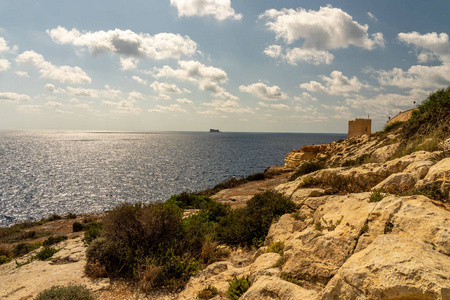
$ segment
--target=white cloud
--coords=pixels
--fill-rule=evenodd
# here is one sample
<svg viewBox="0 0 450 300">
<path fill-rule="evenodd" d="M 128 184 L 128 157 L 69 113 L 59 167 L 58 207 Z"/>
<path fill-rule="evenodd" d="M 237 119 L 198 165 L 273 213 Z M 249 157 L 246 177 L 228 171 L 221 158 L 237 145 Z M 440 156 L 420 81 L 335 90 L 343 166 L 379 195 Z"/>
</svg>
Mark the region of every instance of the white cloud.
<svg viewBox="0 0 450 300">
<path fill-rule="evenodd" d="M 312 49 L 294 48 L 290 49 L 288 48 L 284 50 L 282 46 L 276 45 L 271 45 L 264 50 L 265 54 L 273 58 L 277 58 L 288 63 L 292 65 L 296 65 L 301 62 L 311 63 L 315 65 L 324 64 L 331 64 L 334 59 L 334 55 L 327 51 L 321 50 Z"/>
<path fill-rule="evenodd" d="M 303 49 L 333 49 L 346 48 L 352 45 L 370 50 L 377 46 L 384 46 L 383 34 L 379 33 L 372 35 L 372 40 L 368 35 L 368 25 L 362 25 L 352 19 L 354 18 L 340 9 L 328 6 L 322 7 L 318 11 L 308 10 L 301 8 L 296 10 L 292 9 L 285 9 L 279 10 L 271 9 L 260 15 L 259 18 L 265 18 L 269 19 L 266 24 L 269 30 L 276 34 L 277 39 L 283 39 L 288 45 L 300 39 L 304 40 Z"/>
<path fill-rule="evenodd" d="M 433 66 L 417 65 L 412 66 L 406 71 L 399 68 L 394 68 L 390 70 L 372 70 L 376 75 L 378 80 L 381 85 L 394 86 L 402 88 L 416 88 L 414 89 L 438 88 L 447 87 L 450 83 L 450 47 L 449 36 L 445 33 L 438 34 L 434 32 L 422 35 L 416 32 L 409 33 L 399 33 L 397 38 L 401 41 L 413 45 L 416 49 L 419 63 L 424 63 L 433 60 L 438 60 L 443 64 Z"/>
<path fill-rule="evenodd" d="M 184 109 L 178 104 L 171 104 L 173 105 L 165 106 L 157 105 L 155 109 L 150 109 L 149 112 L 165 113 L 172 112 L 179 112 L 186 113 L 188 112 Z"/>
<path fill-rule="evenodd" d="M 53 101 L 48 101 L 45 105 L 49 107 L 63 107 L 64 105 L 62 103 Z"/>
<path fill-rule="evenodd" d="M 212 108 L 212 110 L 203 111 L 198 113 L 205 114 L 209 114 L 230 113 L 241 113 L 254 114 L 254 111 L 249 107 L 242 107 L 237 101 L 229 100 L 213 100 L 212 102 L 208 103 L 203 103 L 203 105 L 208 106 Z"/>
<path fill-rule="evenodd" d="M 301 8 L 296 10 L 284 8 L 280 10 L 272 9 L 266 11 L 258 17 L 261 19 L 266 18 L 267 20 L 266 25 L 269 30 L 275 33 L 277 39 L 281 39 L 288 45 L 293 43 L 299 40 L 303 41 L 301 48 L 295 48 L 283 50 L 282 46 L 276 45 L 270 46 L 264 50 L 265 55 L 275 58 L 279 58 L 291 64 L 295 65 L 300 62 L 306 62 L 316 64 L 329 64 L 333 61 L 334 56 L 326 50 L 334 49 L 347 48 L 352 45 L 358 47 L 368 50 L 372 50 L 377 46 L 384 47 L 384 39 L 382 33 L 376 33 L 369 37 L 368 30 L 368 25 L 362 25 L 352 19 L 354 18 L 340 9 L 329 6 L 321 7 L 318 11 L 308 10 Z"/>
<path fill-rule="evenodd" d="M 125 71 L 126 70 L 132 70 L 137 68 L 137 65 L 139 61 L 138 59 L 133 57 L 129 57 L 125 58 L 122 57 L 120 58 L 121 70 Z"/>
<path fill-rule="evenodd" d="M 9 53 L 13 53 L 17 52 L 18 48 L 16 45 L 12 47 L 12 48 L 8 46 L 8 42 L 2 37 L 0 37 L 0 53 L 5 52 Z"/>
<path fill-rule="evenodd" d="M 372 98 L 367 98 L 360 95 L 355 96 L 346 99 L 346 103 L 354 109 L 363 109 L 367 113 L 375 117 L 387 119 L 388 116 L 393 116 L 399 113 L 399 111 L 412 108 L 414 104 L 413 102 L 419 103 L 427 97 L 429 93 L 429 91 L 418 89 L 412 89 L 405 95 L 392 93 L 386 94 L 379 94 Z"/>
<path fill-rule="evenodd" d="M 198 61 L 178 61 L 179 69 L 174 69 L 166 65 L 161 68 L 155 68 L 154 71 L 153 76 L 157 78 L 165 77 L 166 78 L 174 78 L 182 81 L 186 81 L 196 83 L 199 89 L 206 91 L 210 91 L 215 97 L 232 100 L 237 100 L 238 98 L 228 92 L 221 86 L 218 85 L 224 83 L 228 80 L 226 72 L 222 69 L 210 66 L 206 66 Z"/>
<path fill-rule="evenodd" d="M 27 101 L 31 100 L 30 96 L 29 96 L 25 94 L 20 94 L 9 92 L 3 92 L 1 93 L 0 94 L 0 102 L 14 102 Z"/>
<path fill-rule="evenodd" d="M 295 95 L 294 100 L 299 101 L 311 102 L 312 101 L 318 101 L 318 98 L 314 97 L 309 94 L 305 92 L 303 92 L 301 96 L 301 97 L 296 96 Z"/>
<path fill-rule="evenodd" d="M 62 66 L 56 66 L 49 62 L 45 60 L 43 56 L 33 51 L 26 51 L 18 56 L 15 61 L 18 63 L 25 63 L 30 64 L 38 68 L 41 75 L 39 76 L 42 78 L 50 79 L 65 83 L 82 84 L 91 83 L 91 79 L 82 69 L 78 67 Z"/>
<path fill-rule="evenodd" d="M 10 63 L 7 59 L 0 59 L 0 72 L 3 71 L 5 71 L 9 69 L 11 64 Z"/>
<path fill-rule="evenodd" d="M 414 45 L 418 51 L 418 58 L 420 63 L 424 63 L 428 61 L 437 59 L 443 62 L 450 63 L 450 45 L 449 38 L 448 34 L 444 33 L 437 34 L 436 32 L 426 34 L 422 35 L 417 32 L 412 32 L 408 33 L 398 33 L 398 39 L 403 42 Z"/>
<path fill-rule="evenodd" d="M 141 84 L 146 85 L 148 83 L 147 80 L 143 79 L 138 76 L 132 76 L 132 79 Z"/>
<path fill-rule="evenodd" d="M 367 13 L 370 19 L 376 21 L 378 21 L 377 17 L 373 14 L 373 13 L 369 12 Z"/>
<path fill-rule="evenodd" d="M 58 88 L 54 85 L 49 83 L 45 85 L 45 89 L 50 92 L 59 94 L 60 93 L 65 93 L 65 90 L 61 88 Z"/>
<path fill-rule="evenodd" d="M 133 91 L 134 92 L 129 92 L 128 94 L 128 98 L 131 99 L 137 100 L 141 100 L 145 99 L 145 96 L 141 93 Z"/>
<path fill-rule="evenodd" d="M 122 94 L 121 90 L 117 90 L 109 88 L 109 86 L 105 86 L 105 90 L 97 89 L 92 89 L 76 88 L 68 86 L 66 90 L 70 94 L 74 96 L 82 97 L 95 98 L 100 98 L 115 99 L 119 98 Z"/>
<path fill-rule="evenodd" d="M 261 99 L 268 100 L 276 100 L 274 101 L 286 99 L 288 98 L 287 94 L 283 93 L 279 87 L 277 86 L 267 86 L 266 84 L 259 82 L 260 83 L 255 83 L 248 86 L 244 86 L 242 84 L 238 89 L 242 92 L 246 92 L 252 94 L 257 97 Z"/>
<path fill-rule="evenodd" d="M 92 55 L 98 55 L 107 52 L 114 53 L 126 58 L 121 58 L 122 69 L 127 70 L 135 68 L 139 59 L 144 58 L 149 58 L 155 60 L 161 60 L 171 58 L 177 59 L 183 56 L 192 56 L 196 53 L 197 44 L 187 36 L 181 36 L 180 34 L 166 33 L 159 33 L 153 36 L 145 33 L 136 33 L 130 30 L 122 30 L 118 29 L 106 31 L 98 31 L 94 32 L 88 31 L 84 31 L 80 32 L 78 29 L 74 28 L 69 31 L 63 27 L 59 26 L 56 28 L 46 31 L 55 42 L 61 44 L 72 44 L 79 47 L 87 47 Z"/>
<path fill-rule="evenodd" d="M 356 92 L 360 91 L 361 88 L 365 88 L 369 87 L 369 86 L 360 82 L 356 76 L 350 79 L 344 75 L 339 71 L 334 70 L 329 77 L 322 75 L 321 78 L 325 83 L 324 85 L 316 81 L 311 81 L 307 83 L 300 84 L 300 87 L 307 90 L 311 92 L 317 92 L 326 93 L 332 95 L 348 95 L 349 93 Z"/>
<path fill-rule="evenodd" d="M 173 93 L 177 94 L 181 93 L 181 91 L 176 85 L 176 84 L 165 82 L 161 83 L 157 81 L 155 81 L 149 86 L 152 87 L 155 92 L 159 94 L 164 94 Z"/>
<path fill-rule="evenodd" d="M 29 77 L 29 76 L 28 72 L 22 71 L 16 71 L 15 74 L 21 77 Z"/>
<path fill-rule="evenodd" d="M 177 102 L 181 104 L 185 104 L 192 105 L 193 103 L 193 101 L 186 98 L 180 98 L 175 100 L 177 101 Z"/>
<path fill-rule="evenodd" d="M 291 108 L 287 105 L 279 103 L 275 104 L 270 104 L 270 108 L 271 107 L 278 110 L 289 111 L 290 109 Z"/>
<path fill-rule="evenodd" d="M 230 0 L 171 0 L 170 2 L 172 6 L 176 7 L 178 12 L 178 17 L 185 16 L 202 16 L 209 15 L 214 16 L 217 20 L 222 21 L 229 18 L 239 20 L 242 18 L 242 14 L 236 14 L 234 10 L 231 6 Z"/>
<path fill-rule="evenodd" d="M 105 100 L 102 101 L 103 104 L 112 107 L 111 113 L 121 115 L 138 115 L 142 112 L 141 108 L 135 106 L 135 102 L 137 102 L 133 99 L 129 98 L 130 99 L 124 99 L 117 102 Z"/>
</svg>

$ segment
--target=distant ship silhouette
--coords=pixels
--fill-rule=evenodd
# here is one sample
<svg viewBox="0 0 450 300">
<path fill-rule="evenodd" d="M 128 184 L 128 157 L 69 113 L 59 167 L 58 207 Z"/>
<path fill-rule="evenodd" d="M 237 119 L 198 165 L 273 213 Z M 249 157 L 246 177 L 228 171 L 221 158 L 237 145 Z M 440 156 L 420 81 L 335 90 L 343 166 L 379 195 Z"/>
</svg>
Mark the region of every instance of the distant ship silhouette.
<svg viewBox="0 0 450 300">
<path fill-rule="evenodd" d="M 210 133 L 219 133 L 221 132 L 217 129 L 210 129 Z"/>
</svg>

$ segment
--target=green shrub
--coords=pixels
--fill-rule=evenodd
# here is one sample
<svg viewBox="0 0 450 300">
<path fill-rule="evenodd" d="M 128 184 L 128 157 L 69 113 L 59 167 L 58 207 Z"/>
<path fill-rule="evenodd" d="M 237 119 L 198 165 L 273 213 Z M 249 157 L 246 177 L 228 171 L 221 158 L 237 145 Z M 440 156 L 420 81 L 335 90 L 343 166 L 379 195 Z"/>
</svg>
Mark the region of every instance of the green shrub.
<svg viewBox="0 0 450 300">
<path fill-rule="evenodd" d="M 84 225 L 79 222 L 74 222 L 72 226 L 73 228 L 73 232 L 79 232 L 83 230 L 84 229 Z"/>
<path fill-rule="evenodd" d="M 226 293 L 226 294 L 229 299 L 236 300 L 240 298 L 248 289 L 250 286 L 248 279 L 249 278 L 237 278 L 235 274 L 234 277 L 229 283 L 229 287 Z"/>
<path fill-rule="evenodd" d="M 95 223 L 89 223 L 88 225 L 84 226 L 85 230 L 86 230 L 83 238 L 83 242 L 88 245 L 89 244 L 95 239 L 99 237 L 101 234 L 103 226 L 103 224 L 98 222 L 93 222 Z"/>
<path fill-rule="evenodd" d="M 395 122 L 391 124 L 385 126 L 384 128 L 384 132 L 387 133 L 392 131 L 402 126 L 405 122 L 400 121 L 396 121 L 398 122 Z"/>
<path fill-rule="evenodd" d="M 293 277 L 291 273 L 283 272 L 280 274 L 280 278 L 284 280 L 295 284 L 301 286 L 302 284 L 302 283 Z"/>
<path fill-rule="evenodd" d="M 279 242 L 274 242 L 269 245 L 266 251 L 266 253 L 273 252 L 273 253 L 277 253 L 281 255 L 283 255 L 284 243 L 284 241 L 277 241 Z"/>
<path fill-rule="evenodd" d="M 67 219 L 74 219 L 78 216 L 77 215 L 73 213 L 69 213 L 64 217 Z"/>
<path fill-rule="evenodd" d="M 272 223 L 272 221 L 283 214 L 295 211 L 295 203 L 289 198 L 280 193 L 270 190 L 256 195 L 247 202 L 247 206 L 230 211 L 226 216 L 221 219 L 217 228 L 217 236 L 220 241 L 232 245 L 243 245 L 250 246 L 256 242 L 264 240 Z"/>
<path fill-rule="evenodd" d="M 12 259 L 13 258 L 4 255 L 0 255 L 0 265 L 10 262 Z"/>
<path fill-rule="evenodd" d="M 324 168 L 325 167 L 321 164 L 316 162 L 305 162 L 289 177 L 288 181 L 293 181 L 299 177 L 313 172 Z"/>
<path fill-rule="evenodd" d="M 43 242 L 43 246 L 49 246 L 55 244 L 56 244 L 62 241 L 67 240 L 67 236 L 50 236 Z"/>
<path fill-rule="evenodd" d="M 47 246 L 43 246 L 45 247 L 33 257 L 43 261 L 44 260 L 46 260 L 54 255 L 58 250 Z"/>
<path fill-rule="evenodd" d="M 40 293 L 34 300 L 93 300 L 94 298 L 90 290 L 83 286 L 75 285 L 70 285 L 65 287 L 59 286 L 54 286 L 49 289 L 47 289 Z"/>
<path fill-rule="evenodd" d="M 378 202 L 380 201 L 388 195 L 384 193 L 380 190 L 374 190 L 370 192 L 369 201 L 370 202 Z"/>
<path fill-rule="evenodd" d="M 19 243 L 13 247 L 13 253 L 15 257 L 23 256 L 24 255 L 40 247 L 40 245 L 36 243 Z"/>
<path fill-rule="evenodd" d="M 199 293 L 197 297 L 200 299 L 209 299 L 213 298 L 218 295 L 218 289 L 213 286 L 208 286 L 208 287 L 204 289 Z"/>
</svg>

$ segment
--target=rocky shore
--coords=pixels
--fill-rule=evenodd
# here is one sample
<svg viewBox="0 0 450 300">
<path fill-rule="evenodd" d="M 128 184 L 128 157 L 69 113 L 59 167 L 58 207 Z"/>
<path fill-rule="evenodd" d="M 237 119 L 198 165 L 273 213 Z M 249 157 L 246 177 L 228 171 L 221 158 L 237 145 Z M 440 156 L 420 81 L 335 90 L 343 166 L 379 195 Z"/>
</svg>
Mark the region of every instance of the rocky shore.
<svg viewBox="0 0 450 300">
<path fill-rule="evenodd" d="M 234 204 L 237 208 L 254 195 L 266 189 L 274 189 L 292 198 L 297 206 L 297 212 L 283 216 L 271 226 L 263 246 L 258 249 L 235 249 L 228 259 L 211 264 L 189 280 L 184 290 L 176 294 L 143 294 L 136 288 L 123 282 L 112 282 L 108 279 L 91 280 L 84 275 L 85 248 L 80 235 L 71 233 L 72 220 L 58 220 L 42 226 L 58 228 L 71 234 L 69 239 L 58 244 L 59 251 L 48 261 L 34 261 L 20 266 L 39 250 L 0 266 L 0 299 L 31 299 L 41 291 L 54 285 L 83 284 L 96 293 L 99 299 L 197 299 L 200 292 L 208 286 L 214 286 L 219 292 L 213 299 L 226 299 L 225 292 L 234 276 L 248 278 L 250 287 L 240 299 L 450 299 L 450 204 L 432 198 L 433 192 L 448 196 L 450 188 L 450 163 L 448 139 L 443 143 L 440 151 L 429 152 L 419 151 L 391 160 L 387 159 L 398 146 L 396 133 L 366 136 L 308 148 L 309 153 L 315 153 L 314 159 L 323 161 L 326 167 L 298 177 L 292 181 L 287 180 L 294 169 L 278 167 L 274 178 L 251 182 L 235 188 L 223 190 L 212 197 L 219 201 Z M 277 253 L 267 251 L 275 242 L 282 246 L 282 250 Z M 292 168 L 292 157 L 301 151 L 295 151 L 286 157 L 286 165 Z M 297 159 L 297 165 L 308 162 L 309 159 Z M 431 191 L 427 197 L 422 191 Z"/>
</svg>

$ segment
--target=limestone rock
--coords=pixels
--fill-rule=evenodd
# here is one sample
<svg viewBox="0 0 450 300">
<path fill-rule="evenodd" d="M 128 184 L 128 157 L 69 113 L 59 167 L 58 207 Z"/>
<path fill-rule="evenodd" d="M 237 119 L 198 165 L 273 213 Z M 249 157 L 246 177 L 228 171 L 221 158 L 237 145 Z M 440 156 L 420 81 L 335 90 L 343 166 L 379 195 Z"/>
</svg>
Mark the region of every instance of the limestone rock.
<svg viewBox="0 0 450 300">
<path fill-rule="evenodd" d="M 430 168 L 429 171 L 423 180 L 419 181 L 416 185 L 416 187 L 423 188 L 432 187 L 437 186 L 440 190 L 440 191 L 448 196 L 450 189 L 450 158 L 445 158 L 440 161 Z"/>
<path fill-rule="evenodd" d="M 318 197 L 324 195 L 325 191 L 324 189 L 318 188 L 301 188 L 303 189 L 298 189 L 291 195 L 292 199 L 296 204 L 300 204 L 304 202 L 306 198 L 311 197 Z"/>
<path fill-rule="evenodd" d="M 248 269 L 247 273 L 244 273 L 244 277 L 248 277 L 250 282 L 251 283 L 255 282 L 258 278 L 264 275 L 271 276 L 278 275 L 280 272 L 279 268 L 275 266 L 278 261 L 281 257 L 281 255 L 277 253 L 266 253 L 259 256 Z"/>
<path fill-rule="evenodd" d="M 286 214 L 281 216 L 278 222 L 273 223 L 270 228 L 265 240 L 265 245 L 269 245 L 270 243 L 277 242 L 281 242 L 291 238 L 293 232 L 298 231 L 302 231 L 306 227 L 305 223 L 299 220 L 294 219 L 291 214 Z"/>
<path fill-rule="evenodd" d="M 399 146 L 399 144 L 393 144 L 385 146 L 384 146 L 375 150 L 371 155 L 371 160 L 374 162 L 379 162 L 381 163 L 387 161 L 397 150 Z"/>
<path fill-rule="evenodd" d="M 371 189 L 374 190 L 384 190 L 389 193 L 395 194 L 396 193 L 400 193 L 404 192 L 413 188 L 416 183 L 418 179 L 418 175 L 411 173 L 405 173 L 396 173 L 391 175 Z"/>
<path fill-rule="evenodd" d="M 355 254 L 349 258 L 327 285 L 320 295 L 318 299 L 443 299 L 450 299 L 450 257 L 433 250 L 432 246 L 413 238 L 390 235 L 381 235 L 365 249 Z"/>
<path fill-rule="evenodd" d="M 271 300 L 275 299 L 284 300 L 296 300 L 300 299 L 305 300 L 312 299 L 316 299 L 317 295 L 316 291 L 308 290 L 295 284 L 288 282 L 277 277 L 271 277 L 263 276 L 258 279 L 240 299 L 241 300 Z"/>
<path fill-rule="evenodd" d="M 403 172 L 408 173 L 413 173 L 418 175 L 419 179 L 423 179 L 427 174 L 431 166 L 435 165 L 432 161 L 428 160 L 418 160 L 420 161 L 415 161 L 408 165 Z"/>
</svg>

